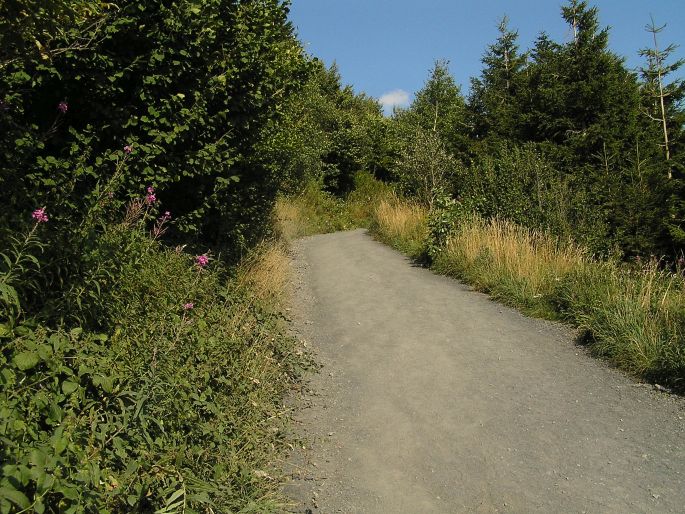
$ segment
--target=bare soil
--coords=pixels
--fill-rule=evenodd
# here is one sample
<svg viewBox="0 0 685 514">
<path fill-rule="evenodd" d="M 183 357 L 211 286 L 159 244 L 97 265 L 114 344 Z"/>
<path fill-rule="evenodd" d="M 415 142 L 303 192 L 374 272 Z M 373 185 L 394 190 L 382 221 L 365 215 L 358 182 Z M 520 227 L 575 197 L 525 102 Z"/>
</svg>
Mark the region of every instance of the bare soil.
<svg viewBox="0 0 685 514">
<path fill-rule="evenodd" d="M 637 382 L 588 355 L 576 342 L 572 328 L 526 317 L 459 283 L 415 266 L 404 257 L 359 230 L 305 238 L 296 243 L 293 262 L 295 277 L 292 315 L 295 330 L 312 349 L 322 366 L 302 393 L 296 431 L 301 440 L 288 465 L 292 478 L 284 490 L 294 501 L 289 513 L 445 513 L 449 512 L 506 513 L 685 513 L 685 400 Z"/>
</svg>

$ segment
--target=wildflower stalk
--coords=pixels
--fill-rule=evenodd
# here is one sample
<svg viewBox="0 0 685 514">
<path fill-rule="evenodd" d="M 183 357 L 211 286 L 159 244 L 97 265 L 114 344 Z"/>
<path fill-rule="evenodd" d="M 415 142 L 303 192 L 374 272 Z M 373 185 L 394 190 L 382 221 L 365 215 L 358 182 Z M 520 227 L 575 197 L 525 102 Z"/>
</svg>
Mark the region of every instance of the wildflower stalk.
<svg viewBox="0 0 685 514">
<path fill-rule="evenodd" d="M 39 246 L 37 239 L 34 236 L 37 229 L 40 224 L 44 222 L 41 221 L 36 221 L 31 229 L 26 235 L 23 241 L 17 247 L 13 248 L 14 260 L 9 261 L 8 269 L 0 276 L 0 284 L 5 284 L 10 285 L 16 277 L 15 274 L 16 270 L 21 270 L 23 262 L 31 261 L 37 264 L 36 259 L 26 253 L 29 248 L 33 246 Z M 3 253 L 2 255 L 6 257 Z"/>
</svg>

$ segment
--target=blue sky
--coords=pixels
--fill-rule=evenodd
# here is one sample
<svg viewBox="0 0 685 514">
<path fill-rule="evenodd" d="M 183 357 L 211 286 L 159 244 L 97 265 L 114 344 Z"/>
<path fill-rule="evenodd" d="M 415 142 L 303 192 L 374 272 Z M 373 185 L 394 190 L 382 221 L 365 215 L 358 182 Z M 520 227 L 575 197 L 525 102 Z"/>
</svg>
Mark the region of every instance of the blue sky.
<svg viewBox="0 0 685 514">
<path fill-rule="evenodd" d="M 385 100 L 388 107 L 394 101 L 400 104 L 409 102 L 414 92 L 422 87 L 435 59 L 450 60 L 450 68 L 465 94 L 468 90 L 469 78 L 479 75 L 482 65 L 480 60 L 487 45 L 497 38 L 496 24 L 503 14 L 508 15 L 511 28 L 518 30 L 521 49 L 530 49 L 540 31 L 545 30 L 555 41 L 567 41 L 571 35 L 560 15 L 561 0 L 481 0 L 469 2 L 453 0 L 292 0 L 291 19 L 308 51 L 328 64 L 337 61 L 344 83 L 353 85 L 355 90 Z M 658 24 L 668 23 L 660 37 L 662 45 L 672 43 L 684 45 L 675 52 L 676 57 L 685 57 L 685 0 L 597 0 L 589 3 L 598 7 L 601 26 L 610 26 L 610 45 L 615 52 L 627 58 L 627 65 L 632 68 L 643 64 L 636 51 L 651 44 L 651 36 L 644 29 L 652 14 Z M 685 65 L 679 74 L 685 78 Z"/>
</svg>

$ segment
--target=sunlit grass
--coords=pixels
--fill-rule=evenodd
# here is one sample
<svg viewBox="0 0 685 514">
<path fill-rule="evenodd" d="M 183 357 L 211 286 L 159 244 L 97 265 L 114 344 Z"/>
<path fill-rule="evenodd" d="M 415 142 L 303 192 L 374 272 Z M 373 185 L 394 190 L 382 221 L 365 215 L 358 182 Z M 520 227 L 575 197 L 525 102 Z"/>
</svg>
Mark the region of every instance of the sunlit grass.
<svg viewBox="0 0 685 514">
<path fill-rule="evenodd" d="M 428 231 L 427 220 L 428 210 L 420 204 L 403 200 L 396 196 L 392 196 L 379 202 L 373 211 L 373 220 L 371 224 L 371 231 L 378 239 L 417 259 L 421 258 L 425 253 Z"/>
</svg>

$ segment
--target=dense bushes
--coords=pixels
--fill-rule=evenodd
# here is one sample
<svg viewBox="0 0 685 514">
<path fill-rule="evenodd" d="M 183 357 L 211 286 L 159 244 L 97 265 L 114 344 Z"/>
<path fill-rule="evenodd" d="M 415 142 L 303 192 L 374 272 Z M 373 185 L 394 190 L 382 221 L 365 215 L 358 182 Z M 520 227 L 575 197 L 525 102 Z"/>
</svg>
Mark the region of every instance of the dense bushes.
<svg viewBox="0 0 685 514">
<path fill-rule="evenodd" d="M 64 19 L 66 26 L 54 27 L 50 44 L 64 49 L 49 56 L 33 52 L 21 53 L 19 48 L 34 45 L 32 31 L 3 35 L 3 42 L 13 36 L 24 44 L 12 46 L 18 53 L 4 63 L 0 81 L 0 154 L 3 159 L 1 194 L 3 226 L 19 224 L 27 206 L 49 206 L 55 221 L 79 219 L 84 213 L 83 199 L 115 173 L 113 163 L 127 145 L 132 148 L 130 165 L 116 185 L 115 195 L 120 201 L 135 196 L 147 185 L 155 186 L 163 199 L 163 209 L 173 212 L 176 222 L 173 230 L 204 244 L 222 245 L 233 250 L 246 247 L 264 232 L 280 178 L 254 158 L 255 146 L 261 141 L 263 128 L 276 119 L 290 93 L 300 87 L 308 66 L 298 41 L 294 38 L 285 7 L 276 0 L 245 2 L 234 0 L 166 2 L 161 0 L 152 2 L 125 1 L 109 5 L 103 14 L 81 10 L 79 16 Z"/>
</svg>

